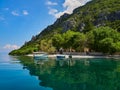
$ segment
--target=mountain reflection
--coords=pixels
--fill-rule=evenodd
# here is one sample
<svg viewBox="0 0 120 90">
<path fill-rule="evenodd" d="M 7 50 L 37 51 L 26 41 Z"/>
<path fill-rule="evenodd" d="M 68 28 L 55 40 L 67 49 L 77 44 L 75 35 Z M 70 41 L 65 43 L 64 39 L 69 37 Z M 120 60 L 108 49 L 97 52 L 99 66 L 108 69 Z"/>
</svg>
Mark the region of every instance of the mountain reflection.
<svg viewBox="0 0 120 90">
<path fill-rule="evenodd" d="M 19 59 L 21 62 L 22 65 L 23 63 L 24 68 L 28 69 L 30 71 L 30 75 L 38 76 L 38 78 L 40 81 L 39 85 L 41 86 L 54 88 L 52 89 L 54 90 L 120 90 L 120 62 L 119 60 L 109 59 L 81 59 L 77 60 L 77 59 L 58 60 L 53 59 L 45 60 L 40 60 L 36 61 L 31 58 L 27 57 L 19 57 Z"/>
</svg>

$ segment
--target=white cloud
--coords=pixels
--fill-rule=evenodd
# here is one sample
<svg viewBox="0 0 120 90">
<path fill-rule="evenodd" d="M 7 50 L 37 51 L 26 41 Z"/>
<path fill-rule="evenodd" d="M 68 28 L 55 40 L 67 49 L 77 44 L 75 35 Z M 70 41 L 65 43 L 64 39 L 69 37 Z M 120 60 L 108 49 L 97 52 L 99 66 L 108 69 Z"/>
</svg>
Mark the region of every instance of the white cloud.
<svg viewBox="0 0 120 90">
<path fill-rule="evenodd" d="M 17 11 L 12 11 L 11 14 L 15 16 L 20 16 L 19 12 Z"/>
<path fill-rule="evenodd" d="M 91 0 L 64 0 L 66 1 L 62 4 L 64 9 L 65 9 L 65 10 L 61 12 L 61 10 L 59 13 L 57 9 L 56 11 L 58 12 L 56 12 L 52 14 L 50 15 L 52 15 L 57 18 L 58 18 L 65 13 L 72 14 L 74 9 L 79 7 L 83 5 L 87 2 Z M 48 9 L 50 10 L 52 9 Z M 53 8 L 53 10 L 54 10 L 54 9 Z M 50 12 L 51 11 L 49 11 L 49 12 Z"/>
<path fill-rule="evenodd" d="M 49 14 L 55 16 L 55 15 L 58 11 L 59 10 L 55 9 L 49 8 Z"/>
<path fill-rule="evenodd" d="M 65 0 L 64 4 L 63 5 L 64 9 L 65 7 L 66 9 L 64 12 L 71 14 L 75 8 L 76 8 L 83 5 L 84 4 L 86 0 Z"/>
<path fill-rule="evenodd" d="M 54 6 L 55 5 L 59 5 L 55 2 L 52 2 L 48 0 L 46 3 L 48 5 Z"/>
<path fill-rule="evenodd" d="M 54 13 L 55 18 L 59 18 L 61 16 L 65 13 L 67 13 L 66 11 L 62 11 L 64 12 L 59 12 L 55 14 Z M 68 13 L 68 14 L 69 14 L 70 13 Z"/>
<path fill-rule="evenodd" d="M 8 50 L 12 50 L 20 48 L 20 47 L 16 45 L 6 44 L 3 48 Z"/>
<path fill-rule="evenodd" d="M 29 14 L 30 13 L 26 10 L 15 10 L 10 13 L 14 16 L 23 16 L 24 15 L 25 16 Z"/>
<path fill-rule="evenodd" d="M 28 15 L 29 14 L 27 10 L 23 10 L 23 15 Z"/>
</svg>

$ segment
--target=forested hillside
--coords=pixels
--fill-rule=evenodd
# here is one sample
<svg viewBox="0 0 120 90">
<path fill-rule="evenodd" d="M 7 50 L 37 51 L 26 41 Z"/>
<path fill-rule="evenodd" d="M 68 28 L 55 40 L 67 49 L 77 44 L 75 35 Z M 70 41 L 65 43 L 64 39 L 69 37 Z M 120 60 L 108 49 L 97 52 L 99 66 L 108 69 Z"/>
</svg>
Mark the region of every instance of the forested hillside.
<svg viewBox="0 0 120 90">
<path fill-rule="evenodd" d="M 84 48 L 88 48 L 93 51 L 97 51 L 105 53 L 109 53 L 111 54 L 116 52 L 120 52 L 120 33 L 119 35 L 120 27 L 120 0 L 92 0 L 85 5 L 75 9 L 71 15 L 65 14 L 58 19 L 56 20 L 54 24 L 49 26 L 43 30 L 40 34 L 37 35 L 32 37 L 32 39 L 28 42 L 25 43 L 20 49 L 10 52 L 10 54 L 15 55 L 22 55 L 31 53 L 34 51 L 40 51 L 40 50 L 52 53 L 62 47 L 66 50 L 71 48 L 75 50 L 76 51 L 83 51 Z"/>
</svg>

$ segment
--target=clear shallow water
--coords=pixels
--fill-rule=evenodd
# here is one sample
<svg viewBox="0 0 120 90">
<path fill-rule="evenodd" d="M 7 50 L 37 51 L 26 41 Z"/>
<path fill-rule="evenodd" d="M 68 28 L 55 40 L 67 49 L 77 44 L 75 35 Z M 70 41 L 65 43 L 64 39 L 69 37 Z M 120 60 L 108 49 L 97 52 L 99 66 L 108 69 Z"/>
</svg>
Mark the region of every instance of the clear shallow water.
<svg viewBox="0 0 120 90">
<path fill-rule="evenodd" d="M 39 84 L 40 80 L 37 79 L 37 76 L 32 76 L 29 74 L 29 70 L 25 69 L 23 69 L 23 65 L 21 64 L 20 63 L 17 59 L 17 58 L 10 57 L 6 55 L 1 54 L 0 57 L 0 90 L 52 90 L 52 89 L 45 87 L 40 86 Z"/>
<path fill-rule="evenodd" d="M 79 59 L 69 60 L 71 59 L 65 60 L 52 60 L 54 59 L 46 60 L 42 60 L 36 61 L 31 58 L 27 57 L 11 57 L 0 55 L 0 90 L 120 90 L 120 59 Z"/>
</svg>

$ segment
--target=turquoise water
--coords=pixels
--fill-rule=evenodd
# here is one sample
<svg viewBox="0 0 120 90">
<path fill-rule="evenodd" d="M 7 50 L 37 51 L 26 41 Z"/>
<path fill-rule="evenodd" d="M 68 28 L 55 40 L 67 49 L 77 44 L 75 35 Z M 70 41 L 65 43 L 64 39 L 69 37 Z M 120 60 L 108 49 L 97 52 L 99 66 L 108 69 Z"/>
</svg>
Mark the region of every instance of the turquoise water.
<svg viewBox="0 0 120 90">
<path fill-rule="evenodd" d="M 12 57 L 4 55 L 0 55 L 0 90 L 120 90 L 120 59 L 77 59 L 57 60 L 53 59 L 45 60 L 33 60 L 32 58 L 28 57 Z"/>
<path fill-rule="evenodd" d="M 39 82 L 41 82 L 40 79 L 39 81 L 37 76 L 33 76 L 29 74 L 30 71 L 26 69 L 23 69 L 23 66 L 18 59 L 14 57 L 15 58 L 11 57 L 7 56 L 8 55 L 1 54 L 0 57 L 0 90 L 52 90 L 51 88 L 45 87 L 39 85 Z"/>
</svg>

